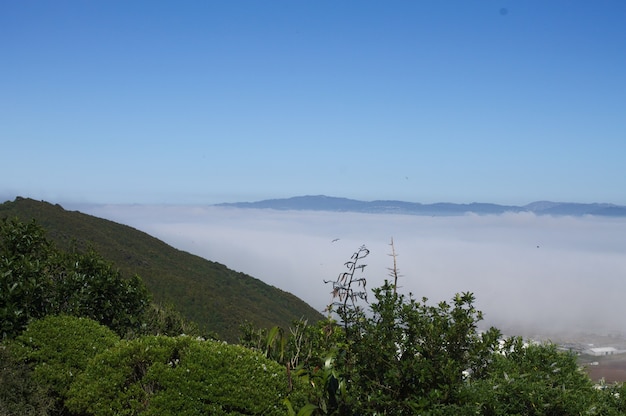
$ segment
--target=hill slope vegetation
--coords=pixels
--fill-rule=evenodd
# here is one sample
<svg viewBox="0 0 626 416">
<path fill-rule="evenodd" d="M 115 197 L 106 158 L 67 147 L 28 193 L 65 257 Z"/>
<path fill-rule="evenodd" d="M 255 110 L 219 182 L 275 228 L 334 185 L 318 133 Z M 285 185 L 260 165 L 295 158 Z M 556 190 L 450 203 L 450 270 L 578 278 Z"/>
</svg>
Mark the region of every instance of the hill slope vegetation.
<svg viewBox="0 0 626 416">
<path fill-rule="evenodd" d="M 108 260 L 112 261 L 122 274 L 129 277 L 136 274 L 140 276 L 156 302 L 172 305 L 187 318 L 197 323 L 201 329 L 215 333 L 219 338 L 229 341 L 237 341 L 240 325 L 247 321 L 258 327 L 289 326 L 293 320 L 304 318 L 313 323 L 322 318 L 321 314 L 296 296 L 269 285 L 249 275 L 231 270 L 226 266 L 174 248 L 147 234 L 131 227 L 75 211 L 67 211 L 60 206 L 41 201 L 18 197 L 14 200 L 0 204 L 0 218 L 15 217 L 22 221 L 35 220 L 47 230 L 49 238 L 62 249 L 75 248 L 81 250 L 91 247 Z"/>
</svg>

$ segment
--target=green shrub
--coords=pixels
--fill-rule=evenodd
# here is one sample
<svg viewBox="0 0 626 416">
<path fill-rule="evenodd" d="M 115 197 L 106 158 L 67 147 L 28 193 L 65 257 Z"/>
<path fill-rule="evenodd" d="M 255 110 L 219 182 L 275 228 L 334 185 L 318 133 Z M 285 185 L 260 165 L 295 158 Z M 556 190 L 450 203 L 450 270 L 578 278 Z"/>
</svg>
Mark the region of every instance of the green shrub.
<svg viewBox="0 0 626 416">
<path fill-rule="evenodd" d="M 623 414 L 617 411 L 619 400 L 612 400 L 610 393 L 595 388 L 588 376 L 579 366 L 575 355 L 558 350 L 554 344 L 535 344 L 525 345 L 519 337 L 508 340 L 503 349 L 506 353 L 497 353 L 492 356 L 488 371 L 484 378 L 474 380 L 471 376 L 461 391 L 468 408 L 473 404 L 475 412 L 485 415 L 504 415 L 519 414 L 542 415 L 600 415 Z"/>
<path fill-rule="evenodd" d="M 72 386 L 69 393 L 68 408 L 77 413 L 93 415 L 238 415 L 283 415 L 287 412 L 283 402 L 288 395 L 295 408 L 304 404 L 303 385 L 294 379 L 296 387 L 290 394 L 288 376 L 284 367 L 244 347 L 182 336 L 176 338 L 163 336 L 148 336 L 129 341 L 123 341 L 94 358 Z"/>
<path fill-rule="evenodd" d="M 34 379 L 39 383 L 47 387 L 56 397 L 63 398 L 66 394 L 71 383 L 86 367 L 89 360 L 93 357 L 109 348 L 119 341 L 118 336 L 108 328 L 90 319 L 67 316 L 54 316 L 50 315 L 40 320 L 33 321 L 21 335 L 16 338 L 15 344 L 18 356 L 25 362 L 32 366 Z"/>
<path fill-rule="evenodd" d="M 519 338 L 503 340 L 500 331 L 495 328 L 482 332 L 477 329 L 483 315 L 474 305 L 475 299 L 472 293 L 456 294 L 451 302 L 428 303 L 425 297 L 420 301 L 397 293 L 397 271 L 395 264 L 391 272 L 394 283 L 386 280 L 383 286 L 373 289 L 375 300 L 368 304 L 368 313 L 354 300 L 360 299 L 366 280 L 357 272 L 365 267 L 359 262 L 370 252 L 362 246 L 346 264 L 348 271 L 340 274 L 336 281 L 332 281 L 334 300 L 328 309 L 339 317 L 339 324 L 330 318 L 322 324 L 323 332 L 306 332 L 307 336 L 313 336 L 311 358 L 303 361 L 298 373 L 315 387 L 312 403 L 316 406 L 316 414 L 339 415 L 386 415 L 459 416 L 479 415 L 490 416 L 518 415 L 537 416 L 586 415 L 618 416 L 626 414 L 626 386 L 619 385 L 598 389 L 577 363 L 576 356 L 560 351 L 553 344 L 527 345 Z M 244 340 L 253 347 L 271 346 L 272 337 L 263 345 L 261 331 L 257 337 L 249 330 Z M 316 365 L 314 360 L 325 355 L 327 360 Z M 274 350 L 267 348 L 268 355 Z"/>
<path fill-rule="evenodd" d="M 39 384 L 33 379 L 31 368 L 13 354 L 11 346 L 7 345 L 0 345 L 0 415 L 43 416 L 49 415 L 54 406 L 54 399 L 49 396 L 45 387 Z"/>
<path fill-rule="evenodd" d="M 127 333 L 127 338 L 134 338 L 144 335 L 156 335 L 177 336 L 182 334 L 195 336 L 202 335 L 208 336 L 210 334 L 203 334 L 197 324 L 186 319 L 181 313 L 177 311 L 173 305 L 162 305 L 152 302 L 146 310 L 144 316 L 144 322 L 139 330 L 135 333 L 131 332 Z"/>
</svg>

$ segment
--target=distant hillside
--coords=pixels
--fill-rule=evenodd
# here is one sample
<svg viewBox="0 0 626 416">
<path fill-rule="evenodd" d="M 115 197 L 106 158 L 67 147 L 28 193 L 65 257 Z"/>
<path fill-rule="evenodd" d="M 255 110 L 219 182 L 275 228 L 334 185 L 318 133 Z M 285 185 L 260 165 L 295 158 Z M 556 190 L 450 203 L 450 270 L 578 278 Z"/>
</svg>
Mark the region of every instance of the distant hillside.
<svg viewBox="0 0 626 416">
<path fill-rule="evenodd" d="M 524 206 L 502 205 L 487 203 L 471 203 L 467 204 L 441 203 L 425 204 L 391 200 L 363 201 L 320 195 L 316 196 L 300 196 L 283 199 L 273 199 L 254 202 L 224 203 L 216 205 L 244 208 L 291 210 L 337 211 L 346 212 L 377 213 L 387 213 L 442 216 L 472 213 L 483 215 L 488 214 L 500 214 L 508 212 L 530 212 L 540 215 L 570 215 L 575 216 L 588 215 L 621 217 L 626 215 L 626 206 L 602 203 L 583 204 L 579 203 L 566 203 L 545 201 L 535 202 Z"/>
<path fill-rule="evenodd" d="M 35 218 L 48 232 L 48 236 L 60 247 L 66 249 L 73 242 L 79 249 L 91 246 L 104 257 L 114 263 L 124 275 L 139 274 L 157 302 L 174 305 L 183 315 L 197 323 L 202 328 L 214 332 L 226 341 L 236 341 L 239 334 L 239 325 L 248 320 L 258 327 L 282 326 L 286 328 L 295 319 L 303 317 L 314 323 L 323 316 L 299 298 L 243 273 L 236 272 L 221 264 L 178 250 L 155 238 L 134 228 L 74 211 L 66 211 L 61 206 L 18 197 L 15 201 L 0 204 L 0 218 L 17 217 L 24 222 Z"/>
</svg>

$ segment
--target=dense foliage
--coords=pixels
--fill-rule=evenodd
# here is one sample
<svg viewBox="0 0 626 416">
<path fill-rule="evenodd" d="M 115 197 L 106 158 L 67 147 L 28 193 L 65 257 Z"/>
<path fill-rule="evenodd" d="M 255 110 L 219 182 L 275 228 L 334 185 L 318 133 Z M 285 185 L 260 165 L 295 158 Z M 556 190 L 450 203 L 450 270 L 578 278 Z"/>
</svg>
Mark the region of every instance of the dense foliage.
<svg viewBox="0 0 626 416">
<path fill-rule="evenodd" d="M 260 280 L 246 274 L 234 271 L 226 266 L 174 248 L 159 240 L 134 228 L 79 212 L 65 210 L 61 206 L 19 197 L 14 200 L 0 204 L 0 217 L 17 218 L 26 223 L 34 219 L 44 228 L 49 239 L 61 250 L 85 252 L 92 248 L 117 267 L 123 276 L 139 275 L 156 303 L 163 305 L 173 305 L 187 321 L 195 322 L 203 334 L 215 334 L 218 338 L 232 342 L 237 342 L 239 325 L 247 320 L 258 327 L 270 327 L 276 325 L 287 328 L 294 319 L 303 317 L 312 322 L 324 318 L 319 312 L 292 294 L 266 284 Z"/>
<path fill-rule="evenodd" d="M 13 349 L 10 345 L 0 345 L 0 415 L 43 416 L 51 414 L 56 404 L 54 397 L 50 395 L 46 386 L 34 380 L 32 367 L 14 354 Z"/>
<path fill-rule="evenodd" d="M 482 377 L 470 377 L 461 389 L 461 401 L 467 414 L 496 415 L 616 415 L 623 414 L 626 409 L 621 387 L 613 386 L 605 390 L 597 390 L 587 375 L 577 364 L 575 355 L 568 352 L 559 351 L 554 344 L 543 344 L 525 343 L 519 338 L 512 338 L 503 343 L 498 354 L 492 354 L 487 373 Z"/>
<path fill-rule="evenodd" d="M 29 364 L 33 371 L 31 375 L 34 381 L 46 388 L 49 396 L 55 399 L 58 408 L 62 408 L 68 389 L 75 379 L 87 366 L 90 359 L 114 345 L 119 341 L 119 337 L 110 329 L 90 319 L 67 316 L 50 315 L 42 319 L 33 321 L 21 335 L 17 337 L 12 346 L 14 355 L 23 362 Z"/>
<path fill-rule="evenodd" d="M 67 415 L 114 415 L 118 414 L 187 415 L 214 414 L 219 415 L 283 415 L 286 411 L 285 400 L 297 409 L 305 406 L 307 386 L 299 379 L 292 379 L 285 367 L 255 352 L 241 346 L 186 336 L 143 336 L 130 340 L 122 340 L 109 329 L 90 319 L 67 316 L 50 316 L 32 322 L 22 334 L 1 349 L 2 367 L 0 379 L 7 382 L 0 385 L 0 414 Z M 13 381 L 9 376 L 19 376 Z"/>
<path fill-rule="evenodd" d="M 480 378 L 487 370 L 490 358 L 497 347 L 499 333 L 495 328 L 479 335 L 476 325 L 481 315 L 473 306 L 474 297 L 468 293 L 455 296 L 451 304 L 444 302 L 429 307 L 425 298 L 420 302 L 394 293 L 392 286 L 387 282 L 383 287 L 374 290 L 376 301 L 371 306 L 371 316 L 360 311 L 354 321 L 349 323 L 345 347 L 346 355 L 342 363 L 346 368 L 345 375 L 350 381 L 352 407 L 357 406 L 367 413 L 408 415 L 459 402 L 459 392 L 465 382 L 463 374 L 468 373 Z"/>
<path fill-rule="evenodd" d="M 398 275 L 394 260 L 391 280 L 367 293 L 363 260 L 370 252 L 363 246 L 346 263 L 347 269 L 332 283 L 334 299 L 326 319 L 310 323 L 303 318 L 288 328 L 257 329 L 250 323 L 243 325 L 239 346 L 180 334 L 194 328 L 170 308 L 151 304 L 139 278 L 126 279 L 95 251 L 58 250 L 37 224 L 5 219 L 0 222 L 0 313 L 3 342 L 0 346 L 0 414 L 39 415 L 204 415 L 437 415 L 527 415 L 538 416 L 626 414 L 626 390 L 622 385 L 596 387 L 576 363 L 576 356 L 551 344 L 537 344 L 517 338 L 505 338 L 497 329 L 477 330 L 482 317 L 472 293 L 457 294 L 448 302 L 430 303 L 398 292 Z M 368 293 L 375 295 L 368 304 Z"/>
<path fill-rule="evenodd" d="M 289 381 L 284 367 L 248 349 L 215 341 L 205 341 L 186 336 L 176 337 L 150 336 L 122 342 L 96 357 L 72 385 L 67 404 L 70 409 L 79 414 L 104 415 L 122 414 L 131 415 L 200 415 L 204 414 L 221 415 L 285 415 L 284 399 L 290 395 L 291 401 L 303 404 L 302 386 L 298 380 L 289 391 Z"/>
<path fill-rule="evenodd" d="M 558 350 L 555 345 L 527 343 L 520 338 L 505 338 L 495 327 L 483 332 L 476 329 L 483 316 L 474 306 L 474 296 L 470 293 L 456 294 L 451 301 L 431 305 L 425 298 L 420 301 L 397 293 L 397 270 L 392 268 L 393 281 L 373 290 L 375 299 L 363 308 L 365 280 L 360 273 L 365 268 L 361 261 L 369 252 L 362 246 L 347 263 L 348 271 L 343 273 L 332 283 L 335 300 L 329 307 L 330 314 L 326 320 L 312 327 L 300 322 L 287 332 L 276 328 L 266 331 L 243 328 L 242 343 L 259 350 L 278 361 L 294 365 L 297 373 L 312 386 L 310 401 L 316 407 L 310 413 L 324 415 L 535 415 L 618 415 L 626 412 L 625 390 L 619 384 L 598 389 L 578 365 L 574 354 Z"/>
<path fill-rule="evenodd" d="M 140 331 L 143 323 L 141 319 L 149 306 L 149 295 L 138 276 L 126 279 L 97 253 L 91 250 L 84 253 L 59 250 L 46 238 L 44 230 L 35 222 L 23 223 L 15 219 L 0 219 L 0 297 L 0 332 L 3 338 L 13 337 L 22 331 L 31 320 L 44 317 L 51 314 L 66 314 L 91 318 L 107 326 L 122 336 L 129 331 Z"/>
</svg>

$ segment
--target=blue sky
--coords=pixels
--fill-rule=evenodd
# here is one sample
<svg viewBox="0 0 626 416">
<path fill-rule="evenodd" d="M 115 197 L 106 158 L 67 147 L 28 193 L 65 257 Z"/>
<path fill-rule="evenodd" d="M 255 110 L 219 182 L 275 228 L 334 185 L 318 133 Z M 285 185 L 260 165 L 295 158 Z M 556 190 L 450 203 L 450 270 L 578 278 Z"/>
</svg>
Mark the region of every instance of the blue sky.
<svg viewBox="0 0 626 416">
<path fill-rule="evenodd" d="M 395 199 L 419 202 L 487 202 L 523 204 L 538 200 L 626 203 L 626 1 L 366 1 L 57 1 L 6 1 L 0 3 L 0 139 L 3 148 L 0 169 L 0 197 L 11 199 L 18 195 L 57 202 L 196 204 L 254 200 L 320 193 L 366 200 Z"/>
</svg>

